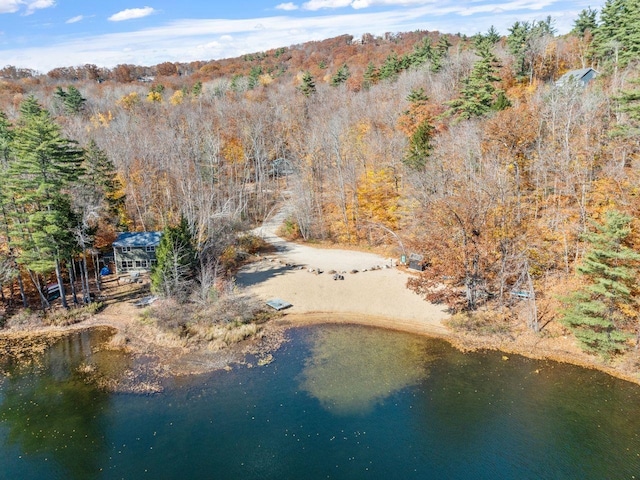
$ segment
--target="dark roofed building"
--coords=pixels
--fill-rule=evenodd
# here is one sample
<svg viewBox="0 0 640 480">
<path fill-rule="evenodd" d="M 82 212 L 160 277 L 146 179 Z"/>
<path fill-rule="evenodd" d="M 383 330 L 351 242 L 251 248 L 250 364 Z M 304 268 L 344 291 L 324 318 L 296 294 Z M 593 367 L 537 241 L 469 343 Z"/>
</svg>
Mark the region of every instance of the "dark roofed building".
<svg viewBox="0 0 640 480">
<path fill-rule="evenodd" d="M 563 75 L 555 82 L 556 86 L 562 86 L 571 82 L 575 82 L 579 85 L 585 86 L 592 80 L 598 76 L 598 72 L 593 69 L 589 67 L 590 68 L 586 68 L 568 71 Z"/>
<path fill-rule="evenodd" d="M 133 271 L 150 271 L 152 266 L 156 264 L 156 249 L 160 242 L 162 232 L 124 232 L 119 234 L 113 244 L 114 257 L 117 275 Z"/>
</svg>

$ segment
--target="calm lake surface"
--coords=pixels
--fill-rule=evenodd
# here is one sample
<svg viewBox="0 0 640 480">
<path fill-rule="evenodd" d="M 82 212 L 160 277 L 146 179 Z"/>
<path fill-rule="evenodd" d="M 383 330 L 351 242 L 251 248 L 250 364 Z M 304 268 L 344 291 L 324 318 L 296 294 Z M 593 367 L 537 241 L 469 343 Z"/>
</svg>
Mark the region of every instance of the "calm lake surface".
<svg viewBox="0 0 640 480">
<path fill-rule="evenodd" d="M 109 352 L 92 353 L 89 335 L 73 337 L 54 346 L 37 365 L 19 368 L 4 365 L 8 374 L 0 379 L 0 478 L 5 479 L 321 479 L 393 478 L 442 479 L 640 479 L 640 387 L 594 371 L 513 356 L 506 362 L 498 352 L 463 354 L 442 341 L 362 327 L 322 326 L 290 330 L 290 341 L 274 354 L 275 362 L 263 367 L 238 367 L 230 371 L 174 381 L 162 394 L 150 395 L 102 393 L 87 378 L 85 365 L 125 372 L 130 359 Z"/>
</svg>

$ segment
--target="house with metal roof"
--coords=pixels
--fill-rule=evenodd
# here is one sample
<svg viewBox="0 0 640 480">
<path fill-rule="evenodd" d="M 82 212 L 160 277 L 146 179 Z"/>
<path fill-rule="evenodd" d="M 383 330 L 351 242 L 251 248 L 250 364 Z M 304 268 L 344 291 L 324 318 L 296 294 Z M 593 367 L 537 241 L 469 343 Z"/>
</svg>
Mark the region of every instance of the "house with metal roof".
<svg viewBox="0 0 640 480">
<path fill-rule="evenodd" d="M 155 232 L 124 232 L 120 233 L 112 244 L 116 269 L 116 274 L 121 274 L 134 271 L 139 272 L 150 271 L 153 266 L 157 263 L 156 256 L 156 249 L 161 241 L 162 233 L 160 230 Z"/>
<path fill-rule="evenodd" d="M 592 68 L 588 67 L 590 68 L 586 68 L 568 71 L 558 79 L 555 83 L 555 85 L 560 87 L 571 82 L 575 82 L 578 85 L 582 86 L 586 86 L 587 84 L 598 76 L 598 72 Z"/>
</svg>

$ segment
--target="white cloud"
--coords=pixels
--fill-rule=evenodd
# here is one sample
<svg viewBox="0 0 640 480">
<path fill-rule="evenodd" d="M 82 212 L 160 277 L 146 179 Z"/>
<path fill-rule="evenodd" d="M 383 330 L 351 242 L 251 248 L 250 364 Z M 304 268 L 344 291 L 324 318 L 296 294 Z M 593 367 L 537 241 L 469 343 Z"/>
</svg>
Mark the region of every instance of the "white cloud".
<svg viewBox="0 0 640 480">
<path fill-rule="evenodd" d="M 83 15 L 78 15 L 67 20 L 65 23 L 70 24 L 76 23 L 81 21 L 85 18 L 84 17 Z"/>
<path fill-rule="evenodd" d="M 113 21 L 115 22 L 146 17 L 156 12 L 154 8 L 146 6 L 143 8 L 138 8 L 126 9 L 114 14 L 108 18 L 109 21 Z"/>
<path fill-rule="evenodd" d="M 316 11 L 322 9 L 331 9 L 347 7 L 351 5 L 352 0 L 309 0 L 303 4 L 303 9 L 312 11 Z"/>
<path fill-rule="evenodd" d="M 55 0 L 34 0 L 25 2 L 27 6 L 27 10 L 26 14 L 29 15 L 33 13 L 37 10 L 48 8 L 55 6 Z"/>
<path fill-rule="evenodd" d="M 55 6 L 55 0 L 0 0 L 0 14 L 5 13 L 14 13 L 19 11 L 22 7 L 26 7 L 25 15 L 29 15 L 40 9 L 43 9 Z"/>
<path fill-rule="evenodd" d="M 288 3 L 282 3 L 276 6 L 275 9 L 287 11 L 293 11 L 298 9 L 298 6 L 291 2 L 286 2 Z"/>
<path fill-rule="evenodd" d="M 18 11 L 22 2 L 18 0 L 0 0 L 0 13 L 13 13 Z"/>
<path fill-rule="evenodd" d="M 374 6 L 394 6 L 403 7 L 415 5 L 424 5 L 436 3 L 436 0 L 309 0 L 303 4 L 303 8 L 306 10 L 314 11 L 322 9 L 334 9 L 338 8 L 351 7 L 354 9 L 362 9 Z"/>
</svg>

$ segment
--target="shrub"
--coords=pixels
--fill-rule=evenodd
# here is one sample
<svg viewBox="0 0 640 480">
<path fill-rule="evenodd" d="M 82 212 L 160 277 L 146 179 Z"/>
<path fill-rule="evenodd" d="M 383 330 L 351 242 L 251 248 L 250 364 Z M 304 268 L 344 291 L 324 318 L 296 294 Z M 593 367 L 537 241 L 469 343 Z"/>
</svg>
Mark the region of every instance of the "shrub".
<svg viewBox="0 0 640 480">
<path fill-rule="evenodd" d="M 301 236 L 300 232 L 300 228 L 297 222 L 292 218 L 287 218 L 284 222 L 280 228 L 278 232 L 281 236 L 288 240 L 292 240 L 299 239 Z"/>
</svg>

